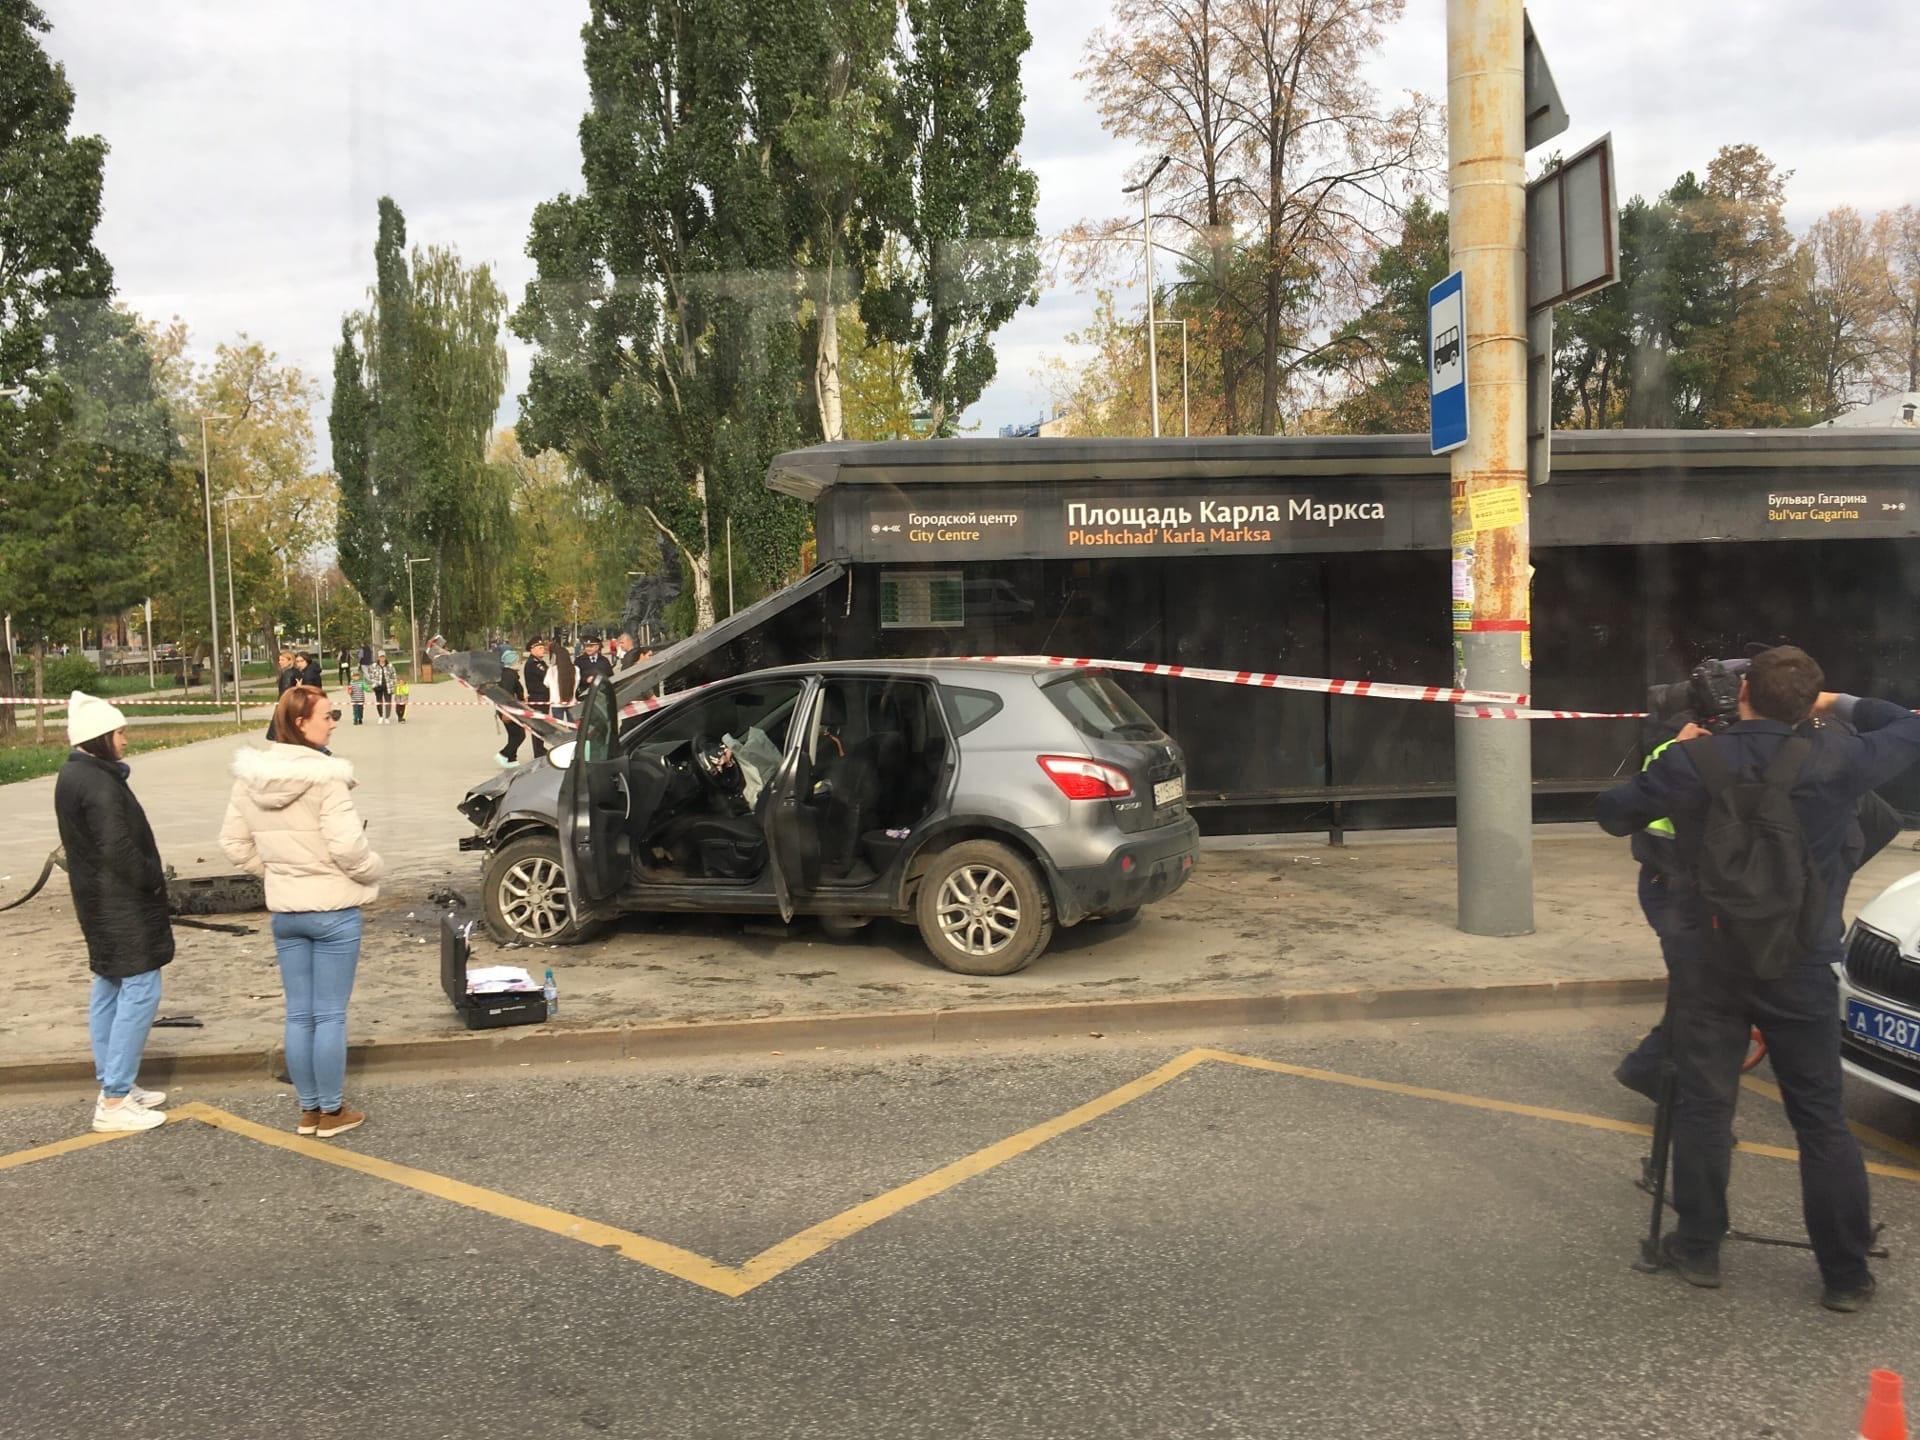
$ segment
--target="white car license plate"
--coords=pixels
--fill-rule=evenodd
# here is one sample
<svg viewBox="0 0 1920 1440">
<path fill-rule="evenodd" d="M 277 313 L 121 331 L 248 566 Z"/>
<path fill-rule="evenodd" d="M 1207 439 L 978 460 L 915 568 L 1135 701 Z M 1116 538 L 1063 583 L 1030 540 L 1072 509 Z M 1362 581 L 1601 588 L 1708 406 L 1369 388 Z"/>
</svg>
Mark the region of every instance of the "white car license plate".
<svg viewBox="0 0 1920 1440">
<path fill-rule="evenodd" d="M 1904 1016 L 1858 1000 L 1848 998 L 1846 1021 L 1849 1032 L 1856 1037 L 1915 1058 L 1920 1058 L 1920 1019 Z"/>
<path fill-rule="evenodd" d="M 1156 784 L 1154 788 L 1154 798 L 1156 807 L 1163 807 L 1176 803 L 1185 797 L 1184 777 L 1177 777 Z"/>
</svg>

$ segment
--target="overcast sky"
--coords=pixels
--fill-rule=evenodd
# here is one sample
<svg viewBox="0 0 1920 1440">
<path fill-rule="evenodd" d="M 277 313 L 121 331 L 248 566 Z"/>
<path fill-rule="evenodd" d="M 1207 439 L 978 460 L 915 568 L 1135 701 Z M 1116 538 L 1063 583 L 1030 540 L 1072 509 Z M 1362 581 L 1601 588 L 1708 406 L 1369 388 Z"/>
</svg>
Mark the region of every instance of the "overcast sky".
<svg viewBox="0 0 1920 1440">
<path fill-rule="evenodd" d="M 152 319 L 184 318 L 202 350 L 243 331 L 299 364 L 325 389 L 342 312 L 361 304 L 371 275 L 376 197 L 390 192 L 406 211 L 411 241 L 452 244 L 470 261 L 489 261 L 516 304 L 532 271 L 523 251 L 532 206 L 580 183 L 576 128 L 586 100 L 578 34 L 587 6 L 576 0 L 41 0 L 55 27 L 47 43 L 78 91 L 76 126 L 110 142 L 101 240 L 127 304 Z M 1843 202 L 1869 211 L 1920 200 L 1920 6 L 1889 0 L 1810 6 L 1802 0 L 1536 0 L 1529 9 L 1574 124 L 1556 145 L 1568 154 L 1610 128 L 1627 193 L 1654 193 L 1728 143 L 1751 140 L 1791 171 L 1790 214 L 1797 225 Z M 1038 173 L 1042 232 L 1118 211 L 1132 150 L 1106 136 L 1076 77 L 1087 36 L 1107 15 L 1106 0 L 1030 0 L 1025 161 Z M 1087 295 L 1054 289 L 999 334 L 999 378 L 967 418 L 987 432 L 1040 414 L 1046 396 L 1033 372 L 1090 313 Z M 1444 3 L 1414 0 L 1375 66 L 1382 89 L 1444 93 Z M 526 354 L 512 341 L 508 420 L 526 375 Z"/>
</svg>

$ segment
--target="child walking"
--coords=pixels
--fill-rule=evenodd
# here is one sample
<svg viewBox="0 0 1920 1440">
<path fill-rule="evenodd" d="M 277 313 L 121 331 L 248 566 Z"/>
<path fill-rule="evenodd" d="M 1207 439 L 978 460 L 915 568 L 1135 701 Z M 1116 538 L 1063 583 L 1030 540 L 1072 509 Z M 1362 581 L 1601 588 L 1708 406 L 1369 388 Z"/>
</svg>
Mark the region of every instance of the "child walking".
<svg viewBox="0 0 1920 1440">
<path fill-rule="evenodd" d="M 349 690 L 352 713 L 352 723 L 357 726 L 363 723 L 366 689 L 363 680 L 357 675 L 350 683 Z"/>
<path fill-rule="evenodd" d="M 394 702 L 397 721 L 402 724 L 406 723 L 406 714 L 410 691 L 410 680 L 406 678 L 396 679 L 394 691 Z"/>
</svg>

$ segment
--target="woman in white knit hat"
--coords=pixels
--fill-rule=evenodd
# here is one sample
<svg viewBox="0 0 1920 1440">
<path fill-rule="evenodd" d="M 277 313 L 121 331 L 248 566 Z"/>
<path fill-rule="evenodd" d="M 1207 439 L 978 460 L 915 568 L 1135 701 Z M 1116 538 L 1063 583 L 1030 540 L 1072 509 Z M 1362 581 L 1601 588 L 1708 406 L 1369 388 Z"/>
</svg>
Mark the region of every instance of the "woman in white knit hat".
<svg viewBox="0 0 1920 1440">
<path fill-rule="evenodd" d="M 68 704 L 68 734 L 74 749 L 55 782 L 55 810 L 71 888 L 93 975 L 89 1023 L 99 1089 L 92 1129 L 107 1132 L 147 1130 L 163 1124 L 164 1092 L 141 1089 L 135 1076 L 161 998 L 161 970 L 175 955 L 165 871 L 145 813 L 130 789 L 124 714 L 106 701 L 75 690 Z"/>
<path fill-rule="evenodd" d="M 341 714 L 319 689 L 302 685 L 286 690 L 276 706 L 271 733 L 275 741 L 265 749 L 243 748 L 233 760 L 234 784 L 220 839 L 227 856 L 252 874 L 263 875 L 286 1003 L 285 1053 L 299 1102 L 298 1134 L 330 1138 L 356 1128 L 366 1117 L 345 1104 L 346 1014 L 361 949 L 362 906 L 375 901 L 382 862 L 370 846 L 351 799 L 353 767 L 326 748 Z"/>
</svg>

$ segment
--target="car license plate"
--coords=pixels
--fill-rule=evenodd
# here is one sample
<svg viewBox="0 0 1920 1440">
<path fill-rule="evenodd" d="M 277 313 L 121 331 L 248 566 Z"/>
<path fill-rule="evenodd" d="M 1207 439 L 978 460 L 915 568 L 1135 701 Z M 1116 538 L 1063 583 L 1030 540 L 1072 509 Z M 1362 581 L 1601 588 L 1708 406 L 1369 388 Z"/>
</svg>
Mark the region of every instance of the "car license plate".
<svg viewBox="0 0 1920 1440">
<path fill-rule="evenodd" d="M 1920 1058 L 1920 1019 L 1905 1016 L 1850 998 L 1847 1003 L 1846 1021 L 1849 1032 L 1856 1037 L 1915 1058 Z"/>
<path fill-rule="evenodd" d="M 1157 807 L 1162 807 L 1176 803 L 1185 797 L 1184 777 L 1177 777 L 1156 784 L 1154 788 L 1154 799 Z"/>
</svg>

